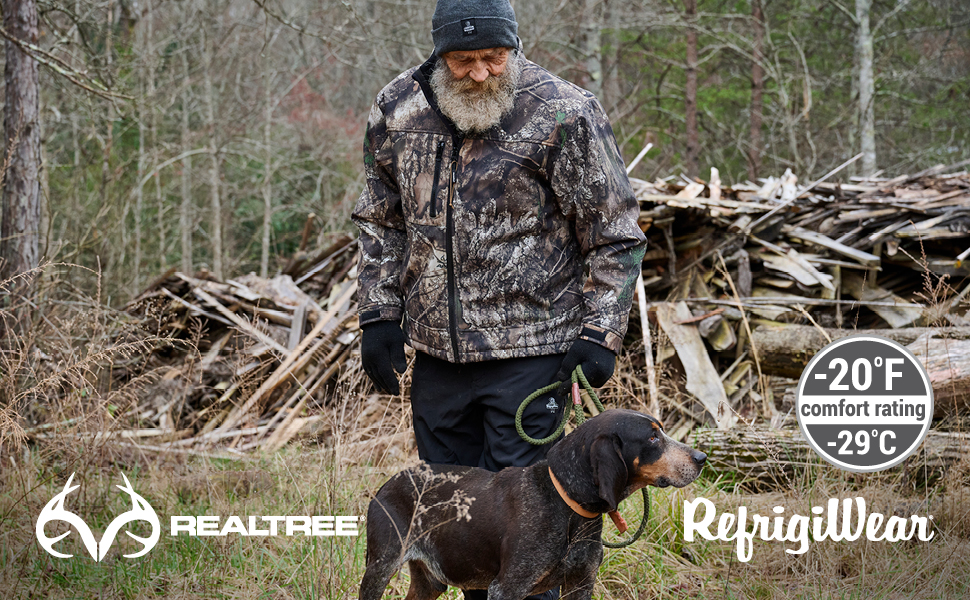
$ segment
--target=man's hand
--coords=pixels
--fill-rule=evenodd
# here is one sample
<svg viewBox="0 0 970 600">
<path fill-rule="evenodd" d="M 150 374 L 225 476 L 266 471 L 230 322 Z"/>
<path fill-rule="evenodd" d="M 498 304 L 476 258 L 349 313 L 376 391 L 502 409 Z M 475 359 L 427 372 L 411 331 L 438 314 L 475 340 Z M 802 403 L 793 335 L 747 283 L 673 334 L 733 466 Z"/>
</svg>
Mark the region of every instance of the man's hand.
<svg viewBox="0 0 970 600">
<path fill-rule="evenodd" d="M 407 369 L 407 363 L 404 349 L 405 337 L 399 324 L 392 321 L 378 321 L 362 326 L 361 354 L 362 364 L 367 374 L 379 391 L 396 395 L 400 393 L 400 387 L 395 371 L 402 373 Z"/>
<path fill-rule="evenodd" d="M 564 358 L 559 371 L 556 376 L 557 380 L 570 382 L 572 373 L 577 365 L 582 367 L 582 371 L 591 385 L 596 388 L 602 387 L 610 378 L 614 371 L 616 356 L 608 349 L 598 344 L 578 338 L 572 345 Z"/>
</svg>

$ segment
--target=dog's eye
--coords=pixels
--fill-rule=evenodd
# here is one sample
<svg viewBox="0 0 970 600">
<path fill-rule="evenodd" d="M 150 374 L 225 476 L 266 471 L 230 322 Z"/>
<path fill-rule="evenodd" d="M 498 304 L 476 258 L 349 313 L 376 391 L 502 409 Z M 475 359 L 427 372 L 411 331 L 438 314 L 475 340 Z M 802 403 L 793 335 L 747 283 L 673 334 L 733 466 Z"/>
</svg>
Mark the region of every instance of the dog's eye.
<svg viewBox="0 0 970 600">
<path fill-rule="evenodd" d="M 659 438 L 656 436 L 654 435 L 650 437 L 648 441 L 651 443 L 655 443 L 659 441 Z"/>
</svg>

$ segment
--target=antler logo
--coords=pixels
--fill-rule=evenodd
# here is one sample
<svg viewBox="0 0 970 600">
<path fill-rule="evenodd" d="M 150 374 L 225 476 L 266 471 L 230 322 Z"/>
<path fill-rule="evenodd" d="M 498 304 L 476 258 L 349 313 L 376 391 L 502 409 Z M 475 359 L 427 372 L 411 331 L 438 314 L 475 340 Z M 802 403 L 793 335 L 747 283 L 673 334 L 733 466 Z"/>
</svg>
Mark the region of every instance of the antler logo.
<svg viewBox="0 0 970 600">
<path fill-rule="evenodd" d="M 49 501 L 41 512 L 36 525 L 36 535 L 42 547 L 53 556 L 61 558 L 70 558 L 74 555 L 60 553 L 54 549 L 53 545 L 70 534 L 70 530 L 54 538 L 48 538 L 44 532 L 45 525 L 52 521 L 63 521 L 73 526 L 78 532 L 85 547 L 93 558 L 99 562 L 105 557 L 119 531 L 128 523 L 136 521 L 146 521 L 153 527 L 149 537 L 145 538 L 137 536 L 126 530 L 126 534 L 145 546 L 141 551 L 123 556 L 127 558 L 135 558 L 145 555 L 154 547 L 160 536 L 160 524 L 156 513 L 144 498 L 135 492 L 126 476 L 122 474 L 126 486 L 116 486 L 131 497 L 134 508 L 119 515 L 109 523 L 100 541 L 96 541 L 88 525 L 77 515 L 64 509 L 64 501 L 69 494 L 81 486 L 70 486 L 74 476 L 73 472 L 62 491 Z"/>
</svg>

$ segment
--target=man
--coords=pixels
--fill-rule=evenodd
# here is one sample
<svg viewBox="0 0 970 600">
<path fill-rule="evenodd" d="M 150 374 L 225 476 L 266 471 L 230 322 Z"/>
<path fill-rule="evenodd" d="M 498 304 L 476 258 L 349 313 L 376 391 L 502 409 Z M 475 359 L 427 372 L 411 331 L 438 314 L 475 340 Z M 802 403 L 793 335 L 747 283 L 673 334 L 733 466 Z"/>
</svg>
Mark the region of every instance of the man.
<svg viewBox="0 0 970 600">
<path fill-rule="evenodd" d="M 596 97 L 523 58 L 514 13 L 508 0 L 438 0 L 433 19 L 434 54 L 427 62 L 400 75 L 379 93 L 370 115 L 363 149 L 367 183 L 352 217 L 361 230 L 362 257 L 358 275 L 363 367 L 379 390 L 399 394 L 397 374 L 406 368 L 404 345 L 406 340 L 417 352 L 412 378 L 411 401 L 419 457 L 429 462 L 478 466 L 495 471 L 507 466 L 527 466 L 544 457 L 544 448 L 529 445 L 515 432 L 514 417 L 520 401 L 538 388 L 567 379 L 578 364 L 594 387 L 603 386 L 612 374 L 625 329 L 646 240 L 636 223 L 639 212 L 609 123 Z M 541 438 L 555 430 L 565 399 L 562 395 L 533 401 L 524 418 L 526 432 Z"/>
</svg>

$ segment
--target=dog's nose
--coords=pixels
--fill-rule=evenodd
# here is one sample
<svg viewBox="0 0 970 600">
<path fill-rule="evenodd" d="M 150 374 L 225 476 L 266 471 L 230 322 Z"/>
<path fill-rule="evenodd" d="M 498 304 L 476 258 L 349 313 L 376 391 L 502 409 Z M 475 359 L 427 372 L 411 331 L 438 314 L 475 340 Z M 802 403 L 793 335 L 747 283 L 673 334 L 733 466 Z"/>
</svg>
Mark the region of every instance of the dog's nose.
<svg viewBox="0 0 970 600">
<path fill-rule="evenodd" d="M 692 460 L 699 466 L 701 466 L 705 463 L 707 456 L 705 453 L 695 450 L 691 450 L 691 456 Z"/>
</svg>

